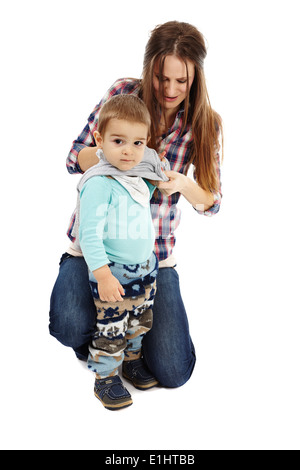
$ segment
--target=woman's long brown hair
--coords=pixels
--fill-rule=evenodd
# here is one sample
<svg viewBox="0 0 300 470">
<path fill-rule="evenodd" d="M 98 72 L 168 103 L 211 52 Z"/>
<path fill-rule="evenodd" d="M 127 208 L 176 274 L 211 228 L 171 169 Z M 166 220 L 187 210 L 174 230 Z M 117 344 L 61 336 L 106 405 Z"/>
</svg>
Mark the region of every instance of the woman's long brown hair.
<svg viewBox="0 0 300 470">
<path fill-rule="evenodd" d="M 203 68 L 203 64 L 207 53 L 204 39 L 201 33 L 193 26 L 187 23 L 173 21 L 157 26 L 152 32 L 145 51 L 143 73 L 141 84 L 141 96 L 148 108 L 152 119 L 151 139 L 148 145 L 153 148 L 157 148 L 158 127 L 161 115 L 164 113 L 155 97 L 153 83 L 154 65 L 159 64 L 159 77 L 163 76 L 164 59 L 170 55 L 175 55 L 185 63 L 188 77 L 187 60 L 195 65 L 195 77 L 189 93 L 185 100 L 183 122 L 183 131 L 187 124 L 192 125 L 193 140 L 190 163 L 194 164 L 196 181 L 205 191 L 218 191 L 219 187 L 215 156 L 220 147 L 219 136 L 223 142 L 222 121 L 219 115 L 211 108 Z M 161 79 L 159 95 L 163 97 L 163 87 Z M 187 90 L 190 85 L 187 81 Z"/>
</svg>

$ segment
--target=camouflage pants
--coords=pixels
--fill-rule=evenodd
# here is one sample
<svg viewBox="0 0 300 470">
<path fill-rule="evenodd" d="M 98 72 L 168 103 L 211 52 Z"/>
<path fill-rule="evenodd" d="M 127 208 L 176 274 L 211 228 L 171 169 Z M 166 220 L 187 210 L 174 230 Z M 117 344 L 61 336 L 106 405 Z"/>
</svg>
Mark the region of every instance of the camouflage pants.
<svg viewBox="0 0 300 470">
<path fill-rule="evenodd" d="M 97 312 L 97 319 L 96 330 L 93 336 L 89 349 L 88 367 L 96 373 L 97 378 L 104 378 L 118 374 L 118 369 L 124 360 L 138 359 L 141 355 L 142 337 L 152 328 L 152 307 L 156 290 L 156 278 L 158 271 L 158 263 L 154 254 L 147 262 L 136 265 L 123 265 L 112 263 L 109 266 L 113 274 L 123 286 L 125 293 L 122 302 L 103 302 L 99 298 L 97 283 L 92 273 L 90 273 L 90 284 Z"/>
</svg>

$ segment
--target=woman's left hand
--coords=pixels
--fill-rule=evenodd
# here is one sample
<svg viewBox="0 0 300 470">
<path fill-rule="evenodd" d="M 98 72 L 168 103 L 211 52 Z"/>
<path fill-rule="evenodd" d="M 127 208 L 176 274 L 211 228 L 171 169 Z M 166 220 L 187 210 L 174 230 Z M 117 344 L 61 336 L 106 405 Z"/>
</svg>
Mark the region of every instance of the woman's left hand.
<svg viewBox="0 0 300 470">
<path fill-rule="evenodd" d="M 169 182 L 158 182 L 157 186 L 160 191 L 166 196 L 168 196 L 168 197 L 177 192 L 182 192 L 186 184 L 187 177 L 179 172 L 173 171 L 169 170 L 171 171 L 164 171 L 165 175 L 169 178 Z"/>
</svg>

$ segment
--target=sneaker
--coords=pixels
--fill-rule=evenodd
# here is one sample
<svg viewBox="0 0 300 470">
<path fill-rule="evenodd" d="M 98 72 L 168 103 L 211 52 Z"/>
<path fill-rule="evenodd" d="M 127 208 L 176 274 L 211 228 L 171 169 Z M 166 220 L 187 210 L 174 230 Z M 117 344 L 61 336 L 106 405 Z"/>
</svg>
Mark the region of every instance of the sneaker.
<svg viewBox="0 0 300 470">
<path fill-rule="evenodd" d="M 141 358 L 140 359 L 129 361 L 123 361 L 122 369 L 123 377 L 130 381 L 137 389 L 144 390 L 149 389 L 155 387 L 159 383 L 155 377 L 151 373 Z"/>
<path fill-rule="evenodd" d="M 118 410 L 132 405 L 132 399 L 130 394 L 123 384 L 119 376 L 115 376 L 102 379 L 95 379 L 94 395 L 100 400 L 106 409 L 111 410 Z"/>
</svg>

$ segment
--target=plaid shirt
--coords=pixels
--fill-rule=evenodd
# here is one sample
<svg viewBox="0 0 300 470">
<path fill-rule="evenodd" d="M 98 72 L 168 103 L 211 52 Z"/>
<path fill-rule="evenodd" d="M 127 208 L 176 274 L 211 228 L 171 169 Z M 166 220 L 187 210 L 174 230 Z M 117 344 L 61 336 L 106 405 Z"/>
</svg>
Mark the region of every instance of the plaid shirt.
<svg viewBox="0 0 300 470">
<path fill-rule="evenodd" d="M 154 226 L 156 234 L 155 251 L 157 256 L 160 261 L 169 257 L 172 253 L 175 243 L 175 237 L 174 233 L 180 222 L 180 210 L 177 205 L 180 195 L 178 192 L 168 197 L 162 195 L 160 191 L 156 191 L 151 201 L 151 209 Z M 67 159 L 67 168 L 70 173 L 83 173 L 78 163 L 78 153 L 87 146 L 96 146 L 93 136 L 93 132 L 97 130 L 98 115 L 102 105 L 111 97 L 118 94 L 131 94 L 138 95 L 140 80 L 126 78 L 117 80 L 108 91 L 101 101 L 94 109 L 88 119 L 88 123 L 73 144 Z M 192 139 L 192 132 L 191 125 L 187 126 L 182 134 L 183 114 L 183 109 L 180 109 L 177 114 L 173 125 L 167 133 L 158 138 L 158 154 L 166 150 L 166 157 L 170 163 L 171 170 L 179 172 L 186 175 L 189 168 L 189 157 Z M 219 191 L 214 194 L 214 204 L 209 210 L 205 211 L 194 209 L 200 214 L 211 216 L 215 214 L 219 211 L 221 200 L 221 182 L 219 185 Z M 74 241 L 71 235 L 72 228 L 74 223 L 74 216 L 73 216 L 67 233 L 70 239 Z M 219 154 L 216 154 L 216 164 L 220 182 L 220 161 Z"/>
</svg>

